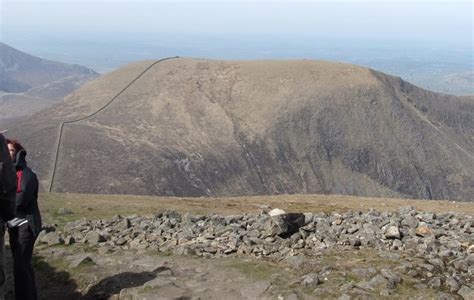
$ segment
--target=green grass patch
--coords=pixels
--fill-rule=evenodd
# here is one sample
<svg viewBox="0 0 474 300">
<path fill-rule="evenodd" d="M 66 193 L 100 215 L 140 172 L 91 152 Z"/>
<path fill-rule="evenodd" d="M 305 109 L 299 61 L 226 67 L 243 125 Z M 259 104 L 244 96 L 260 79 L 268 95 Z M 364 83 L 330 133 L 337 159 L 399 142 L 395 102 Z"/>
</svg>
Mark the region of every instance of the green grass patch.
<svg viewBox="0 0 474 300">
<path fill-rule="evenodd" d="M 357 276 L 353 274 L 349 273 L 345 276 L 345 282 L 350 283 L 350 282 L 355 283 L 359 282 L 362 279 Z"/>
<path fill-rule="evenodd" d="M 397 288 L 391 296 L 390 298 L 393 299 L 410 299 L 414 298 L 421 299 L 436 299 L 437 294 L 437 290 L 432 289 L 428 288 L 422 290 L 414 288 L 412 283 L 404 282 L 402 282 Z"/>
<path fill-rule="evenodd" d="M 224 266 L 230 268 L 234 269 L 238 271 L 247 277 L 253 280 L 270 280 L 272 275 L 277 273 L 281 273 L 281 270 L 269 264 L 264 262 L 250 261 L 245 261 L 237 259 L 232 259 L 232 260 L 224 264 Z"/>
</svg>

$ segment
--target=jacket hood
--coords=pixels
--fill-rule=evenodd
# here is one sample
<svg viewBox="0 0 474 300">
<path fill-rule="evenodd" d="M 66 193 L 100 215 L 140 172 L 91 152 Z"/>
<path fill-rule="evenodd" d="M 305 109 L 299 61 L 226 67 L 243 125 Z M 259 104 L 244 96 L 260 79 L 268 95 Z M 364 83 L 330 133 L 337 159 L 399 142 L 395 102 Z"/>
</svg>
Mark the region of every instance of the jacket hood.
<svg viewBox="0 0 474 300">
<path fill-rule="evenodd" d="M 17 152 L 14 164 L 15 164 L 16 169 L 23 169 L 27 166 L 26 157 L 27 153 L 26 150 L 21 150 Z"/>
</svg>

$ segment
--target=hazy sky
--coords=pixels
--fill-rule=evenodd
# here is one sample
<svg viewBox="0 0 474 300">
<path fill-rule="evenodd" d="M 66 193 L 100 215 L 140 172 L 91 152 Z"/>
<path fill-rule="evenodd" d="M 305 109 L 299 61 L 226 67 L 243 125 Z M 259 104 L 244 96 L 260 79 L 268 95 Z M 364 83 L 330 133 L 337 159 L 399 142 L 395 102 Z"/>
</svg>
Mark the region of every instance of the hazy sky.
<svg viewBox="0 0 474 300">
<path fill-rule="evenodd" d="M 27 32 L 35 34 L 61 35 L 68 34 L 72 36 L 86 32 L 134 34 L 139 33 L 201 34 L 245 34 L 304 35 L 343 38 L 365 38 L 391 40 L 414 40 L 469 44 L 473 44 L 473 1 L 308 1 L 304 2 L 288 1 L 225 1 L 213 2 L 191 1 L 84 1 L 74 0 L 50 1 L 0 0 L 1 18 L 0 40 L 5 36 Z"/>
</svg>

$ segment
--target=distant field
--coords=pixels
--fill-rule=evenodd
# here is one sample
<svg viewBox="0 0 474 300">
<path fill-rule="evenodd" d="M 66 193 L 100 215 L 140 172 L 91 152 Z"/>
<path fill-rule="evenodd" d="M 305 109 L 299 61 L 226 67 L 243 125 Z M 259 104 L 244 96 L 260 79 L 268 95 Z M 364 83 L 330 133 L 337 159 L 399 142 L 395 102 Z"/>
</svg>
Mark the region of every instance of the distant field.
<svg viewBox="0 0 474 300">
<path fill-rule="evenodd" d="M 111 34 L 94 36 L 95 41 L 87 44 L 68 34 L 64 36 L 59 35 L 45 36 L 43 33 L 38 41 L 33 32 L 3 32 L 5 42 L 34 55 L 57 61 L 88 66 L 101 73 L 108 73 L 122 66 L 135 61 L 155 59 L 172 56 L 191 57 L 204 57 L 212 59 L 243 60 L 274 59 L 310 59 L 338 61 L 366 66 L 391 75 L 398 76 L 418 86 L 435 91 L 459 95 L 474 94 L 474 85 L 472 79 L 472 44 L 452 46 L 444 43 L 403 41 L 381 42 L 377 40 L 367 39 L 327 38 L 280 34 L 278 39 L 263 35 L 241 36 L 239 43 L 235 44 L 235 37 L 226 35 L 171 35 L 155 34 L 155 40 L 150 40 L 149 34 L 137 34 L 124 40 L 124 36 Z"/>
<path fill-rule="evenodd" d="M 428 211 L 439 213 L 444 212 L 459 212 L 474 215 L 474 203 L 446 201 L 381 198 L 373 198 L 332 195 L 294 195 L 260 196 L 229 197 L 221 198 L 191 198 L 169 197 L 158 197 L 127 195 L 95 195 L 51 193 L 40 193 L 39 198 L 39 204 L 44 220 L 49 223 L 55 222 L 59 225 L 63 225 L 67 222 L 85 217 L 90 218 L 104 218 L 119 214 L 125 216 L 134 214 L 147 215 L 166 210 L 175 210 L 181 213 L 189 212 L 195 214 L 223 214 L 228 215 L 240 213 L 257 213 L 267 206 L 271 208 L 280 208 L 290 212 L 344 212 L 349 210 L 358 211 L 366 211 L 372 209 L 380 211 L 393 211 L 402 206 L 409 205 L 413 206 L 419 210 Z M 69 208 L 74 213 L 63 215 L 57 214 L 60 208 Z"/>
</svg>

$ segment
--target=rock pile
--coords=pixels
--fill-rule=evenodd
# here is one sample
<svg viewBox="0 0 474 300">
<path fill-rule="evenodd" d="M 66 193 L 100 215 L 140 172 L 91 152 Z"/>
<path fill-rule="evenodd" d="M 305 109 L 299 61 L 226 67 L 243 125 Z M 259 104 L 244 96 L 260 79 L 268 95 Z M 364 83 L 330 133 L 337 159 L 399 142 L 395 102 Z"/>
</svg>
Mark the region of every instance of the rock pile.
<svg viewBox="0 0 474 300">
<path fill-rule="evenodd" d="M 317 256 L 327 249 L 351 249 L 370 248 L 383 251 L 406 253 L 414 259 L 401 261 L 398 267 L 393 270 L 383 270 L 367 283 L 376 285 L 383 281 L 387 286 L 395 286 L 401 282 L 400 274 L 420 278 L 420 287 L 440 288 L 468 299 L 473 296 L 474 288 L 472 280 L 474 273 L 474 216 L 452 213 L 437 213 L 423 212 L 407 206 L 395 212 L 380 212 L 372 210 L 368 212 L 322 213 L 288 213 L 273 215 L 262 212 L 257 215 L 246 214 L 227 216 L 213 215 L 205 216 L 182 214 L 172 211 L 168 211 L 148 217 L 140 216 L 121 217 L 117 216 L 107 220 L 92 220 L 84 219 L 66 224 L 63 231 L 42 232 L 39 242 L 52 245 L 62 243 L 69 245 L 75 243 L 86 243 L 92 246 L 97 246 L 100 254 L 122 249 L 146 249 L 164 252 L 170 251 L 180 255 L 194 255 L 210 258 L 228 256 L 244 255 L 282 260 L 297 256 Z M 318 277 L 307 275 L 302 282 L 307 285 L 317 285 Z"/>
</svg>

